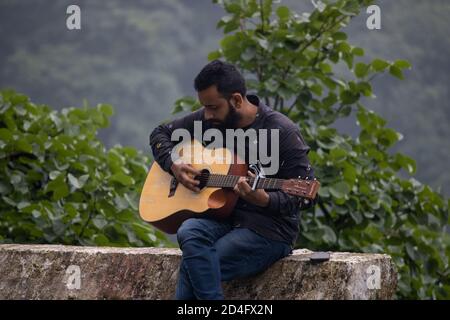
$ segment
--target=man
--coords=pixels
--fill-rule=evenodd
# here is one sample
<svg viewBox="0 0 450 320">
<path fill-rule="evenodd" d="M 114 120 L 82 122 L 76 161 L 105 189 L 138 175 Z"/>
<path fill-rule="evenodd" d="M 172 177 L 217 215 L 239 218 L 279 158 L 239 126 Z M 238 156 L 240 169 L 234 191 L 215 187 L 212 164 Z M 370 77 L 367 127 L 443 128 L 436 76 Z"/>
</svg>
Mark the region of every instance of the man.
<svg viewBox="0 0 450 320">
<path fill-rule="evenodd" d="M 299 209 L 309 208 L 313 203 L 303 198 L 291 196 L 281 191 L 252 190 L 245 178 L 241 178 L 233 189 L 240 197 L 228 222 L 204 218 L 192 218 L 183 222 L 177 233 L 177 240 L 183 253 L 176 290 L 176 299 L 223 299 L 221 282 L 250 276 L 263 271 L 275 262 L 291 253 L 299 230 Z M 202 108 L 182 118 L 156 128 L 150 136 L 150 143 L 155 159 L 164 170 L 174 175 L 180 183 L 192 191 L 199 192 L 198 183 L 193 177 L 201 173 L 188 164 L 172 160 L 171 151 L 175 144 L 170 138 L 174 129 L 184 128 L 193 134 L 195 121 L 202 121 L 202 131 L 210 128 L 256 130 L 263 128 L 271 130 L 279 130 L 279 171 L 270 177 L 285 179 L 303 177 L 313 178 L 313 171 L 309 164 L 307 155 L 309 148 L 305 143 L 297 126 L 287 117 L 263 104 L 257 96 L 247 95 L 244 78 L 233 65 L 216 60 L 206 65 L 196 77 L 194 83 Z M 247 145 L 256 141 L 246 141 L 245 150 L 251 149 Z"/>
</svg>

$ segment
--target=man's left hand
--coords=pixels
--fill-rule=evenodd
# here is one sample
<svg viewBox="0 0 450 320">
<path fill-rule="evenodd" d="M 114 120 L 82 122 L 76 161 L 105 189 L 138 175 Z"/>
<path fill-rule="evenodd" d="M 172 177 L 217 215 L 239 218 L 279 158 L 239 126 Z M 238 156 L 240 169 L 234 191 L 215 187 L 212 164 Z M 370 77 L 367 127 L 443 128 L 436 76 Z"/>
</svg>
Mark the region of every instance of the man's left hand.
<svg viewBox="0 0 450 320">
<path fill-rule="evenodd" d="M 237 194 L 243 199 L 252 204 L 263 207 L 268 207 L 270 199 L 268 193 L 263 189 L 257 189 L 253 191 L 250 186 L 247 182 L 247 177 L 240 177 L 238 181 L 233 190 Z M 248 175 L 251 177 L 255 177 L 255 174 L 248 170 Z"/>
</svg>

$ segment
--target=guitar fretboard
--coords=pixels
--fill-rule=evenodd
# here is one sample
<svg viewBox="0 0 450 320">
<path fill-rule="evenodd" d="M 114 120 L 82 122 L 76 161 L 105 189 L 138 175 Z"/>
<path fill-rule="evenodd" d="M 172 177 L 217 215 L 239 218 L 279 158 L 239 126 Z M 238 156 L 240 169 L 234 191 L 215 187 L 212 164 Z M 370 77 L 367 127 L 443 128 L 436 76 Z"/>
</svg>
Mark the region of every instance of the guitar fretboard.
<svg viewBox="0 0 450 320">
<path fill-rule="evenodd" d="M 210 187 L 232 188 L 236 185 L 238 181 L 241 176 L 233 175 L 229 175 L 211 174 L 208 179 L 207 186 Z M 281 189 L 284 179 L 268 178 L 260 178 L 257 185 L 257 189 Z M 252 186 L 254 181 L 254 177 L 246 177 L 249 185 Z"/>
</svg>

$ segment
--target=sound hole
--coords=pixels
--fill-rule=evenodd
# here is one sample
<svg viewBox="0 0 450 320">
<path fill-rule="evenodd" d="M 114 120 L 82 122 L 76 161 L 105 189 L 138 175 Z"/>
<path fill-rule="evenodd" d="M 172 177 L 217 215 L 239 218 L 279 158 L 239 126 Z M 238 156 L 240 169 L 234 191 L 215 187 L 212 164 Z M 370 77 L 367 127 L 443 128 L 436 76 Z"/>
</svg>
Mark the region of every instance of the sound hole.
<svg viewBox="0 0 450 320">
<path fill-rule="evenodd" d="M 200 181 L 200 183 L 198 186 L 199 189 L 203 189 L 207 184 L 210 174 L 209 170 L 207 169 L 203 169 L 202 171 L 201 169 L 201 174 L 194 177 L 194 179 Z"/>
</svg>

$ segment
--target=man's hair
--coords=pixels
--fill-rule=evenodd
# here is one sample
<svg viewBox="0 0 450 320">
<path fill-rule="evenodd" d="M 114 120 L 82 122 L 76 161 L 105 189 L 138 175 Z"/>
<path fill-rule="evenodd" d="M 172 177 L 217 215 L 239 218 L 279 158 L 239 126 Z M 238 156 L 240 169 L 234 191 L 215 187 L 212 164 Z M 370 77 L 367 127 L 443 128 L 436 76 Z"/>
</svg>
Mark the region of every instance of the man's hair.
<svg viewBox="0 0 450 320">
<path fill-rule="evenodd" d="M 206 89 L 213 85 L 216 85 L 218 92 L 227 99 L 229 99 L 233 93 L 239 93 L 245 97 L 246 93 L 246 87 L 244 78 L 234 65 L 218 60 L 214 60 L 206 65 L 195 78 L 194 83 L 195 90 L 198 92 Z"/>
</svg>

